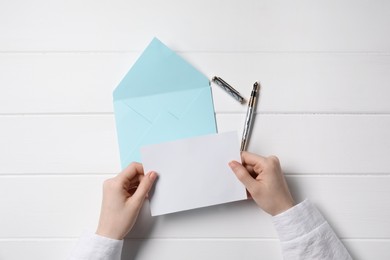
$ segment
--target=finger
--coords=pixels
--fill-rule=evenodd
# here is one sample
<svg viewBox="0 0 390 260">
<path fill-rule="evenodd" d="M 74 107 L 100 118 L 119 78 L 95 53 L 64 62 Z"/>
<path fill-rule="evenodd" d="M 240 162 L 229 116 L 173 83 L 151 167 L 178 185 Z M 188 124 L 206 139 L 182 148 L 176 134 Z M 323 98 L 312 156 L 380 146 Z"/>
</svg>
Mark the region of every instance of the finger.
<svg viewBox="0 0 390 260">
<path fill-rule="evenodd" d="M 138 186 L 144 176 L 143 174 L 139 174 L 135 176 L 131 179 L 132 180 L 128 182 L 128 186 L 134 186 L 134 185 Z"/>
<path fill-rule="evenodd" d="M 259 174 L 259 173 L 254 170 L 254 166 L 250 165 L 247 165 L 243 164 L 243 165 L 251 176 L 255 179 L 256 179 Z"/>
<path fill-rule="evenodd" d="M 254 165 L 258 163 L 263 164 L 265 164 L 266 160 L 266 158 L 262 156 L 254 154 L 249 152 L 244 151 L 240 153 L 242 154 L 241 155 L 242 163 L 246 165 Z"/>
<path fill-rule="evenodd" d="M 130 181 L 135 177 L 138 175 L 143 175 L 144 173 L 143 167 L 142 164 L 135 162 L 133 162 L 127 166 L 120 174 L 119 172 L 118 178 L 122 180 L 123 181 Z"/>
<path fill-rule="evenodd" d="M 147 194 L 150 190 L 157 177 L 157 174 L 154 172 L 150 172 L 142 179 L 137 189 L 132 198 L 140 204 L 142 204 L 142 203 L 145 198 Z"/>
<path fill-rule="evenodd" d="M 244 185 L 250 193 L 256 183 L 256 181 L 249 173 L 244 166 L 243 166 L 239 163 L 235 161 L 231 161 L 229 164 L 230 167 L 237 177 Z"/>
</svg>

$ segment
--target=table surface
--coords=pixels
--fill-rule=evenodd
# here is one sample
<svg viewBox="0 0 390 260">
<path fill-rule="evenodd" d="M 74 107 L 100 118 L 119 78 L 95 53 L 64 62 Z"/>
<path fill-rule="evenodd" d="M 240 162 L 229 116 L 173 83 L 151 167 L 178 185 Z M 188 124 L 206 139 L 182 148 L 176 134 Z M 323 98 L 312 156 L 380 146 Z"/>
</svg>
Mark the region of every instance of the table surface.
<svg viewBox="0 0 390 260">
<path fill-rule="evenodd" d="M 390 2 L 377 0 L 313 1 L 250 0 L 144 1 L 83 1 L 13 0 L 0 3 L 0 259 L 64 259 L 85 228 L 95 228 L 99 213 L 103 180 L 116 174 L 120 168 L 112 101 L 113 90 L 152 38 L 156 36 L 210 78 L 219 75 L 248 97 L 254 80 L 261 81 L 262 88 L 249 151 L 265 155 L 275 154 L 279 156 L 293 194 L 298 202 L 309 197 L 325 216 L 354 258 L 384 260 L 390 258 L 390 38 Z M 148 215 L 148 204 L 143 210 L 141 218 L 125 243 L 123 259 L 282 259 L 279 244 L 269 216 L 255 206 L 252 201 L 245 201 L 152 218 Z M 219 88 L 212 86 L 218 131 L 242 130 L 246 109 Z"/>
</svg>

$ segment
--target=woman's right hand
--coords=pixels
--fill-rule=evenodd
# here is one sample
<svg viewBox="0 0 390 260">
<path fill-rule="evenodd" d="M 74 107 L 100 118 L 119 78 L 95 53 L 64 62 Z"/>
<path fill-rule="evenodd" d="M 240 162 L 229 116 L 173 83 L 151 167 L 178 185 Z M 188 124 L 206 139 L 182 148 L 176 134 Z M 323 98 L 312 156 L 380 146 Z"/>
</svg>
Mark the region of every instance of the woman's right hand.
<svg viewBox="0 0 390 260">
<path fill-rule="evenodd" d="M 242 164 L 236 161 L 232 161 L 228 164 L 237 177 L 244 185 L 256 203 L 265 211 L 273 216 L 281 213 L 294 206 L 294 201 L 290 192 L 280 165 L 279 159 L 275 156 L 264 157 L 247 152 L 241 152 Z"/>
</svg>

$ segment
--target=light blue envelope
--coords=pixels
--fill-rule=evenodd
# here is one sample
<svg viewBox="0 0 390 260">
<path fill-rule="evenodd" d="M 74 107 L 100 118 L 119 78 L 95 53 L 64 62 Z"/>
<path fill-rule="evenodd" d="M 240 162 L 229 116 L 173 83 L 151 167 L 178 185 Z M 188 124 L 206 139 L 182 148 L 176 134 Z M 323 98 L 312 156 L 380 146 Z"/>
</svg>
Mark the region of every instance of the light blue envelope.
<svg viewBox="0 0 390 260">
<path fill-rule="evenodd" d="M 154 38 L 114 91 L 113 95 L 114 101 L 114 108 L 122 169 L 133 161 L 140 161 L 140 147 L 145 145 L 202 135 L 216 133 L 216 124 L 211 91 L 209 80 L 201 73 L 157 39 Z"/>
</svg>

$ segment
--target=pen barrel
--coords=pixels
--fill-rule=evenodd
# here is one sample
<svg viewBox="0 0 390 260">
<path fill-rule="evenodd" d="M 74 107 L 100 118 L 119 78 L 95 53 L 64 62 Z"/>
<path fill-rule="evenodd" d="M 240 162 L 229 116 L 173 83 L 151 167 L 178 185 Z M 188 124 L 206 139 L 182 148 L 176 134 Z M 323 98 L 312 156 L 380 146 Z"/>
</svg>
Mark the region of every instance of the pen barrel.
<svg viewBox="0 0 390 260">
<path fill-rule="evenodd" d="M 223 89 L 230 95 L 239 102 L 241 103 L 245 100 L 244 99 L 239 92 L 235 89 L 229 84 L 219 77 L 216 77 L 216 76 L 212 78 L 213 83 L 214 82 Z"/>
<path fill-rule="evenodd" d="M 239 150 L 243 151 L 246 149 L 248 137 L 250 131 L 251 123 L 252 125 L 253 113 L 253 107 L 248 107 L 247 113 L 246 115 L 245 122 L 242 139 L 241 144 L 241 149 Z"/>
<path fill-rule="evenodd" d="M 246 149 L 246 145 L 247 147 L 249 133 L 251 129 L 254 112 L 255 107 L 257 98 L 257 93 L 259 89 L 259 85 L 256 81 L 255 83 L 252 90 L 250 99 L 248 103 L 248 107 L 246 116 L 242 139 L 241 144 L 241 151 L 247 150 Z"/>
<path fill-rule="evenodd" d="M 245 120 L 244 130 L 243 135 L 243 139 L 244 137 L 246 138 L 249 133 L 250 127 L 252 122 L 253 116 L 253 107 L 248 107 L 248 108 Z"/>
</svg>

